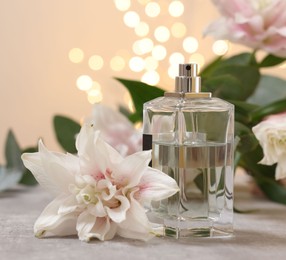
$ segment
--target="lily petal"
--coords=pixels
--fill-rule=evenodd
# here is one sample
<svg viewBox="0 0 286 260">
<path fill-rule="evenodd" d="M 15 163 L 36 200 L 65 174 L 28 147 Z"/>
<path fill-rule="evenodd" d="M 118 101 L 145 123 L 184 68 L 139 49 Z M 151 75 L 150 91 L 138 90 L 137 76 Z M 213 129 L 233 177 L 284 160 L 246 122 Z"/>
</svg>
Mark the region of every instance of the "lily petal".
<svg viewBox="0 0 286 260">
<path fill-rule="evenodd" d="M 94 127 L 92 125 L 84 124 L 77 138 L 76 146 L 78 150 L 78 154 L 80 159 L 80 163 L 81 171 L 88 175 L 97 176 L 103 175 L 109 167 L 115 163 L 119 163 L 123 159 L 121 155 L 112 147 L 102 140 L 99 136 L 99 131 L 95 131 Z"/>
<path fill-rule="evenodd" d="M 88 207 L 88 212 L 93 215 L 97 217 L 103 217 L 107 216 L 106 210 L 105 210 L 102 202 L 98 197 L 98 201 L 95 205 L 93 204 L 89 204 Z"/>
<path fill-rule="evenodd" d="M 129 208 L 130 208 L 130 204 L 128 199 L 124 196 L 118 195 L 114 197 L 120 202 L 120 206 L 115 208 L 112 208 L 106 207 L 106 210 L 110 219 L 117 223 L 119 223 L 125 220 L 126 218 L 126 213 Z"/>
<path fill-rule="evenodd" d="M 102 139 L 98 139 L 97 144 L 96 142 L 96 147 L 94 147 L 95 151 L 95 157 L 97 160 L 97 164 L 101 172 L 105 174 L 106 172 L 112 165 L 119 164 L 122 162 L 123 158 L 117 150 L 116 150 L 104 141 Z M 108 174 L 104 177 L 109 178 Z"/>
<path fill-rule="evenodd" d="M 93 147 L 95 144 L 99 135 L 99 131 L 95 131 L 95 130 L 92 123 L 88 124 L 83 125 L 77 137 L 76 142 L 76 148 L 78 152 L 78 156 L 83 157 L 92 157 L 93 155 Z"/>
<path fill-rule="evenodd" d="M 90 239 L 90 238 L 89 234 L 93 227 L 95 223 L 96 219 L 96 217 L 88 212 L 89 211 L 83 211 L 79 216 L 77 220 L 76 229 L 78 233 L 78 236 L 81 241 L 86 241 L 87 243 Z"/>
<path fill-rule="evenodd" d="M 124 159 L 120 164 L 114 167 L 114 171 L 112 175 L 117 183 L 128 188 L 130 188 L 136 186 L 139 182 L 141 178 L 146 170 L 151 159 L 151 151 L 142 151 L 131 155 L 125 158 Z"/>
<path fill-rule="evenodd" d="M 130 196 L 131 202 L 130 208 L 127 212 L 126 216 L 126 220 L 118 224 L 118 227 L 117 234 L 121 236 L 122 237 L 141 240 L 146 241 L 153 237 L 154 236 L 152 233 L 152 228 L 145 213 L 145 210 L 133 197 L 134 194 L 132 192 Z"/>
<path fill-rule="evenodd" d="M 169 197 L 173 195 L 179 191 L 179 188 L 175 180 L 166 174 L 156 169 L 149 167 L 148 166 L 148 170 L 146 170 L 141 180 L 140 181 L 139 188 L 140 186 L 139 194 L 139 198 L 143 200 L 144 201 L 158 201 Z"/>
<path fill-rule="evenodd" d="M 114 223 L 110 223 L 110 221 L 108 217 L 103 217 L 105 218 L 97 218 L 93 227 L 90 231 L 90 232 L 85 234 L 85 238 L 84 241 L 90 241 L 91 238 L 97 238 L 102 241 L 112 239 L 114 236 L 116 232 L 117 227 L 116 226 Z"/>
<path fill-rule="evenodd" d="M 103 200 L 107 201 L 109 200 L 115 195 L 116 191 L 116 186 L 112 184 L 109 180 L 103 179 L 105 180 L 100 180 L 97 185 L 97 187 L 100 191 L 101 189 L 101 196 Z"/>
<path fill-rule="evenodd" d="M 48 151 L 41 140 L 39 142 L 39 152 L 35 153 L 26 153 L 22 154 L 22 159 L 25 166 L 27 168 L 31 171 L 38 182 L 45 188 L 51 192 L 57 194 L 64 192 L 68 193 L 69 192 L 67 184 L 74 182 L 74 177 L 79 170 L 79 162 L 77 157 L 70 154 L 64 154 L 56 153 Z"/>
<path fill-rule="evenodd" d="M 77 202 L 74 196 L 72 195 L 70 195 L 63 201 L 59 208 L 58 213 L 60 215 L 65 215 L 76 211 L 78 207 L 79 207 Z"/>
<path fill-rule="evenodd" d="M 50 233 L 54 235 L 64 236 L 76 234 L 76 228 L 75 230 L 77 214 L 73 212 L 63 215 L 57 214 L 60 208 L 67 199 L 66 195 L 62 194 L 47 205 L 47 206 L 41 214 L 35 223 L 34 228 L 34 232 L 37 237 L 40 237 L 46 233 Z"/>
</svg>

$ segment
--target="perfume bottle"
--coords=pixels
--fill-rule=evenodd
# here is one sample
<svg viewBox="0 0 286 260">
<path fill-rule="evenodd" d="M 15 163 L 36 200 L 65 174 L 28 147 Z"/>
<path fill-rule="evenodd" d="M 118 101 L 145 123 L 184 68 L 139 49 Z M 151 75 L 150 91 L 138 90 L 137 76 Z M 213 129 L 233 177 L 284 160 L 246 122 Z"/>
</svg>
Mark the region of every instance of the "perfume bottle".
<svg viewBox="0 0 286 260">
<path fill-rule="evenodd" d="M 179 65 L 179 75 L 175 80 L 175 92 L 165 92 L 164 96 L 150 101 L 144 104 L 143 121 L 143 149 L 152 149 L 152 167 L 159 169 L 175 179 L 180 189 L 178 193 L 167 199 L 157 202 L 153 202 L 148 214 L 151 220 L 163 226 L 164 235 L 177 238 L 198 236 L 203 237 L 211 237 L 230 236 L 233 231 L 233 153 L 234 131 L 234 106 L 229 103 L 218 98 L 212 98 L 210 93 L 201 91 L 201 80 L 198 74 L 198 65 L 194 63 Z"/>
</svg>

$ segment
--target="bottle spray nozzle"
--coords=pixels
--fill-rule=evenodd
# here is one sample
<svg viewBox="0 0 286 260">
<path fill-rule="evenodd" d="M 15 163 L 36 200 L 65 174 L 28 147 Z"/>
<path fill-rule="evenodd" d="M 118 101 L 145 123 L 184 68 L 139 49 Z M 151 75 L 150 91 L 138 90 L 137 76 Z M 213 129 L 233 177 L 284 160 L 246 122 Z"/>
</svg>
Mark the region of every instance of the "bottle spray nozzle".
<svg viewBox="0 0 286 260">
<path fill-rule="evenodd" d="M 199 93 L 201 88 L 201 84 L 200 77 L 197 75 L 198 71 L 198 65 L 194 63 L 191 63 L 187 64 L 179 64 L 179 76 L 176 77 L 176 92 L 182 92 L 186 93 L 188 92 Z"/>
<path fill-rule="evenodd" d="M 194 63 L 190 64 L 179 64 L 179 76 L 192 77 L 197 77 L 198 71 L 198 65 Z"/>
<path fill-rule="evenodd" d="M 167 92 L 166 91 L 165 96 L 174 97 L 197 98 L 207 98 L 211 97 L 211 93 L 207 92 L 201 92 L 201 79 L 199 75 L 198 77 L 198 64 L 194 63 L 189 63 L 187 64 L 179 64 L 179 74 L 175 79 L 175 92 Z"/>
</svg>

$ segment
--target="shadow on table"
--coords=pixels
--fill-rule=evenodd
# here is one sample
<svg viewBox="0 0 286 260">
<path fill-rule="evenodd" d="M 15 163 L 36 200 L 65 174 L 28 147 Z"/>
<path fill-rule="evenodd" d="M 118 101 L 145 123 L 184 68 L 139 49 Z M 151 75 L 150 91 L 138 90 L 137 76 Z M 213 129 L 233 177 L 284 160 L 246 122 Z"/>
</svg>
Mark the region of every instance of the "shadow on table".
<svg viewBox="0 0 286 260">
<path fill-rule="evenodd" d="M 285 239 L 282 235 L 270 234 L 265 232 L 264 230 L 259 231 L 237 230 L 234 236 L 227 238 L 187 238 L 176 240 L 178 239 L 164 237 L 160 238 L 154 238 L 147 242 L 135 240 L 124 239 L 124 243 L 137 247 L 149 247 L 151 244 L 153 248 L 157 246 L 160 247 L 163 243 L 165 247 L 168 243 L 171 246 L 187 245 L 194 246 L 203 246 L 201 247 L 210 246 L 210 247 L 219 245 L 222 246 L 233 246 L 237 247 L 242 246 L 255 246 L 271 245 L 280 246 L 285 246 Z M 113 241 L 113 243 L 123 243 L 123 238 L 116 237 Z M 96 243 L 96 241 L 92 241 L 91 243 Z"/>
<path fill-rule="evenodd" d="M 19 186 L 20 187 L 13 188 L 0 192 L 0 199 L 3 198 L 10 198 L 19 196 L 25 193 L 27 193 L 30 191 L 27 188 Z"/>
</svg>

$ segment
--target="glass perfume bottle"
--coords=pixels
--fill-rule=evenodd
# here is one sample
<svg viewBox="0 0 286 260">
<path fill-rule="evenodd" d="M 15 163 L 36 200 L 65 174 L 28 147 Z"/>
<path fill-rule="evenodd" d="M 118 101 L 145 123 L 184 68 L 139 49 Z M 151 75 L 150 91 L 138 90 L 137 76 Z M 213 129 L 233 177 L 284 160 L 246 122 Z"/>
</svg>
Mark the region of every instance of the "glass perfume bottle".
<svg viewBox="0 0 286 260">
<path fill-rule="evenodd" d="M 176 79 L 176 85 L 175 92 L 166 92 L 164 96 L 150 101 L 144 104 L 143 125 L 143 149 L 152 149 L 152 167 L 159 169 L 175 179 L 180 189 L 178 193 L 167 199 L 153 203 L 148 215 L 152 221 L 162 225 L 164 230 L 164 235 L 179 238 L 183 237 L 202 236 L 206 237 L 227 236 L 231 235 L 233 231 L 233 152 L 234 130 L 234 106 L 229 103 L 218 98 L 212 98 L 211 93 L 201 92 L 201 83 L 200 78 L 197 74 L 198 70 L 198 64 L 179 64 L 179 75 Z"/>
</svg>

